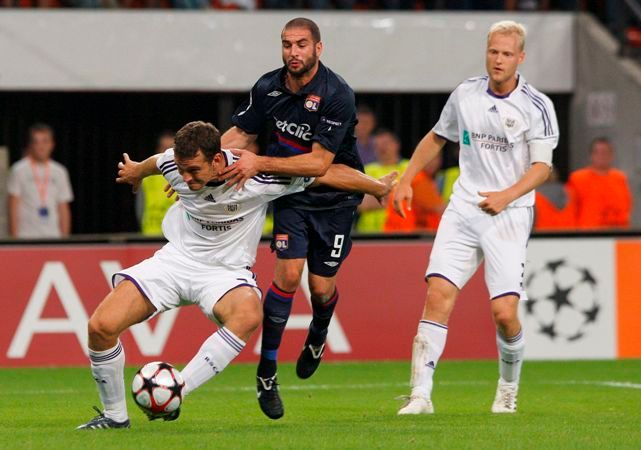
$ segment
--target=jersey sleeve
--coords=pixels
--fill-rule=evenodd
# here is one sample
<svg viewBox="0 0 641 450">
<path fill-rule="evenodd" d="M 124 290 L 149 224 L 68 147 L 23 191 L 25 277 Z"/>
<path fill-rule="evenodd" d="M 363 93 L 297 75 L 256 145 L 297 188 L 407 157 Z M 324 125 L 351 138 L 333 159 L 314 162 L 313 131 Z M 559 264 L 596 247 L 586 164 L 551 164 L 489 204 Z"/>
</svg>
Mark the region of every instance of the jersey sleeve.
<svg viewBox="0 0 641 450">
<path fill-rule="evenodd" d="M 57 196 L 57 201 L 60 203 L 65 203 L 72 202 L 74 197 L 73 194 L 73 190 L 70 181 L 68 172 L 66 168 L 62 167 L 61 170 L 61 184 L 60 189 Z"/>
<path fill-rule="evenodd" d="M 458 115 L 457 111 L 458 105 L 458 87 L 450 95 L 441 113 L 439 120 L 432 130 L 433 133 L 442 138 L 454 142 L 458 142 L 459 138 Z"/>
<path fill-rule="evenodd" d="M 273 175 L 259 174 L 252 178 L 250 182 L 246 183 L 245 188 L 251 196 L 260 196 L 267 202 L 283 196 L 296 193 L 301 192 L 315 181 L 315 178 L 309 177 L 290 177 Z"/>
<path fill-rule="evenodd" d="M 312 140 L 317 142 L 336 155 L 356 114 L 355 99 L 352 90 L 345 90 L 330 97 L 327 104 L 323 107 L 320 119 L 312 137 Z"/>
<path fill-rule="evenodd" d="M 249 98 L 242 103 L 232 116 L 232 124 L 249 134 L 259 134 L 262 130 L 266 122 L 263 101 L 262 102 L 264 93 L 262 87 L 260 79 L 252 88 L 249 94 Z"/>
<path fill-rule="evenodd" d="M 172 187 L 175 191 L 178 184 L 183 181 L 178 171 L 177 165 L 175 164 L 174 157 L 174 152 L 173 148 L 168 149 L 157 159 L 156 164 L 158 168 L 161 172 L 163 176 Z"/>
<path fill-rule="evenodd" d="M 13 196 L 18 197 L 21 195 L 21 185 L 15 165 L 9 171 L 8 181 L 7 185 L 8 193 Z"/>
<path fill-rule="evenodd" d="M 559 138 L 559 129 L 554 106 L 550 99 L 546 96 L 542 94 L 530 91 L 531 109 L 532 110 L 530 127 L 525 134 L 526 142 L 529 144 L 536 143 L 549 145 L 552 149 L 556 148 Z"/>
</svg>

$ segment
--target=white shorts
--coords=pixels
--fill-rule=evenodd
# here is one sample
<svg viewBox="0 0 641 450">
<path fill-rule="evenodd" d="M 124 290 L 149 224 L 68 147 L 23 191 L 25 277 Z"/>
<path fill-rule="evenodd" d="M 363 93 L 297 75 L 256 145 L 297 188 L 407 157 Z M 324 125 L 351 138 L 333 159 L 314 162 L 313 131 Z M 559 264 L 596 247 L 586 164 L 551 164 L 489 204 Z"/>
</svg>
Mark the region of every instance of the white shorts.
<svg viewBox="0 0 641 450">
<path fill-rule="evenodd" d="M 114 287 L 124 280 L 129 280 L 134 283 L 139 290 L 156 308 L 154 315 L 183 305 L 196 304 L 208 318 L 218 323 L 213 314 L 213 309 L 216 303 L 228 292 L 238 287 L 247 286 L 254 288 L 260 300 L 262 294 L 256 283 L 256 276 L 248 269 L 233 269 L 220 265 L 209 265 L 191 260 L 167 244 L 155 253 L 152 257 L 113 275 L 112 282 Z"/>
<path fill-rule="evenodd" d="M 485 213 L 476 205 L 453 198 L 443 215 L 437 232 L 425 277 L 440 277 L 449 281 L 461 290 L 476 271 L 485 257 L 485 280 L 491 299 L 509 295 L 516 295 L 525 299 L 523 288 L 523 277 L 526 258 L 526 249 L 533 222 L 533 207 L 518 207 L 508 208 L 494 216 Z"/>
</svg>

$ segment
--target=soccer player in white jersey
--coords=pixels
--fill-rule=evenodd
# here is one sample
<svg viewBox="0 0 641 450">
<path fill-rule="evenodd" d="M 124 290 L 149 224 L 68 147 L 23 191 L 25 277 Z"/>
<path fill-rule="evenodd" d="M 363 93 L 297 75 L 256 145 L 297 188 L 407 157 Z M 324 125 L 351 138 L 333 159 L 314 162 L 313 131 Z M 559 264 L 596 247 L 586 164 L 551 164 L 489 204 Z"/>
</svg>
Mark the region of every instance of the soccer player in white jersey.
<svg viewBox="0 0 641 450">
<path fill-rule="evenodd" d="M 522 280 L 526 255 L 526 247 L 532 225 L 534 198 L 534 189 L 549 177 L 553 153 L 558 141 L 558 127 L 553 106 L 550 100 L 527 83 L 517 69 L 524 59 L 525 28 L 512 20 L 492 24 L 487 37 L 486 66 L 488 75 L 469 79 L 460 84 L 451 94 L 436 125 L 419 143 L 399 184 L 394 201 L 395 209 L 403 216 L 403 204 L 411 205 L 412 191 L 410 183 L 417 173 L 440 152 L 447 140 L 460 144 L 460 176 L 454 186 L 452 197 L 438 228 L 426 275 L 428 287 L 424 310 L 413 345 L 411 381 L 411 395 L 398 414 L 426 414 L 434 411 L 431 399 L 434 372 L 446 343 L 448 320 L 459 292 L 485 258 L 485 281 L 490 294 L 490 306 L 497 329 L 497 344 L 499 356 L 499 380 L 495 399 L 491 409 L 495 413 L 515 413 L 524 348 L 524 341 L 517 310 L 522 291 Z"/>
<path fill-rule="evenodd" d="M 119 336 L 126 329 L 157 314 L 189 303 L 198 305 L 206 316 L 220 325 L 219 330 L 207 339 L 182 372 L 185 383 L 183 394 L 188 394 L 219 373 L 241 352 L 250 336 L 262 321 L 261 294 L 251 270 L 262 231 L 268 202 L 284 195 L 302 191 L 305 187 L 320 184 L 369 193 L 381 197 L 390 191 L 393 176 L 377 181 L 347 166 L 334 165 L 323 178 L 297 178 L 259 174 L 248 181 L 240 191 L 227 187 L 217 175 L 236 158 L 230 151 L 220 149 L 220 133 L 212 124 L 191 121 L 176 134 L 174 148 L 139 163 L 132 161 L 125 155 L 120 167 L 118 182 L 131 184 L 136 188 L 146 176 L 162 173 L 180 199 L 168 212 L 163 221 L 163 233 L 169 242 L 148 259 L 113 275 L 114 289 L 96 309 L 89 321 L 89 357 L 104 411 L 78 429 L 129 428 L 123 371 L 125 358 Z M 178 410 L 163 419 L 172 421 L 178 417 Z"/>
</svg>

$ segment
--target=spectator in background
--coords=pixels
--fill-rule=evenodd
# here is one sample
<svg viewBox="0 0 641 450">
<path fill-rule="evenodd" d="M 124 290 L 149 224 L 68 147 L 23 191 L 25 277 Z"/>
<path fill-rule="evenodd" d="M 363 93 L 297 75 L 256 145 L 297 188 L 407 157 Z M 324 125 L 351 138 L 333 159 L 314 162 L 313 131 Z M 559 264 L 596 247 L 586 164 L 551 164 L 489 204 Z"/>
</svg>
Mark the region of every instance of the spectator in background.
<svg viewBox="0 0 641 450">
<path fill-rule="evenodd" d="M 394 193 L 388 197 L 386 220 L 384 227 L 384 232 L 415 232 L 419 231 L 436 232 L 442 214 L 446 206 L 446 202 L 442 199 L 436 182 L 434 177 L 441 167 L 442 163 L 442 153 L 439 153 L 414 179 L 411 184 L 413 191 L 413 195 L 411 209 L 406 209 L 406 217 L 404 218 L 395 213 L 393 205 L 393 197 Z"/>
<path fill-rule="evenodd" d="M 355 133 L 357 140 L 356 144 L 358 152 L 364 166 L 377 160 L 374 145 L 374 138 L 373 134 L 377 124 L 377 120 L 375 115 L 371 109 L 368 106 L 362 105 L 357 108 L 357 124 L 355 127 Z"/>
<path fill-rule="evenodd" d="M 614 150 L 610 140 L 602 136 L 592 141 L 590 149 L 590 166 L 577 170 L 570 175 L 568 185 L 576 204 L 576 226 L 581 229 L 590 228 L 629 228 L 632 208 L 632 196 L 628 186 L 626 175 L 622 171 L 612 168 L 614 157 Z"/>
<path fill-rule="evenodd" d="M 154 175 L 143 179 L 140 189 L 137 194 L 136 201 L 136 214 L 139 220 L 141 233 L 147 236 L 162 236 L 162 221 L 168 209 L 174 204 L 175 200 L 167 198 L 164 188 L 167 183 L 165 179 L 162 175 Z M 163 153 L 165 150 L 174 146 L 174 132 L 169 130 L 165 130 L 158 136 L 155 154 Z"/>
<path fill-rule="evenodd" d="M 576 228 L 576 202 L 571 191 L 559 180 L 559 176 L 556 169 L 552 169 L 550 176 L 546 182 L 536 189 L 534 228 L 537 230 L 564 230 Z"/>
<path fill-rule="evenodd" d="M 372 139 L 376 161 L 365 165 L 365 173 L 377 179 L 390 173 L 396 170 L 401 176 L 410 160 L 401 158 L 401 143 L 397 135 L 391 131 L 382 129 L 376 132 Z M 366 195 L 362 203 L 358 208 L 360 215 L 356 228 L 357 231 L 363 233 L 379 233 L 383 232 L 387 214 L 386 208 L 379 203 L 373 196 Z"/>
<path fill-rule="evenodd" d="M 71 228 L 71 215 L 69 203 L 74 199 L 68 173 L 65 167 L 50 158 L 55 146 L 53 129 L 45 124 L 39 123 L 32 125 L 29 129 L 28 145 L 24 157 L 11 167 L 8 181 L 9 203 L 9 236 L 20 238 L 61 238 L 69 235 Z"/>
</svg>

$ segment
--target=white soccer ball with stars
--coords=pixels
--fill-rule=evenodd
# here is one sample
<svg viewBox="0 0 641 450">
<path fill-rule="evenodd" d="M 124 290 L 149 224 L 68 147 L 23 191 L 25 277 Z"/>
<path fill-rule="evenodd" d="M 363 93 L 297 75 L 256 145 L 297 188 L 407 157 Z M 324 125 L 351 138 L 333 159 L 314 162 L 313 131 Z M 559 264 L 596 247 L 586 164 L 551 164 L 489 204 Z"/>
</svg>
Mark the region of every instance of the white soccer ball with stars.
<svg viewBox="0 0 641 450">
<path fill-rule="evenodd" d="M 537 270 L 533 271 L 526 279 L 525 286 L 528 299 L 523 302 L 526 320 L 533 324 L 535 333 L 547 336 L 550 340 L 572 342 L 577 341 L 584 337 L 597 320 L 600 310 L 596 278 L 588 268 L 579 266 L 564 259 L 549 261 Z"/>
<path fill-rule="evenodd" d="M 161 417 L 173 412 L 179 408 L 183 399 L 182 391 L 184 386 L 184 381 L 179 371 L 170 364 L 163 362 L 151 362 L 142 367 L 135 375 L 132 382 L 132 394 L 137 405 L 150 417 Z"/>
</svg>

